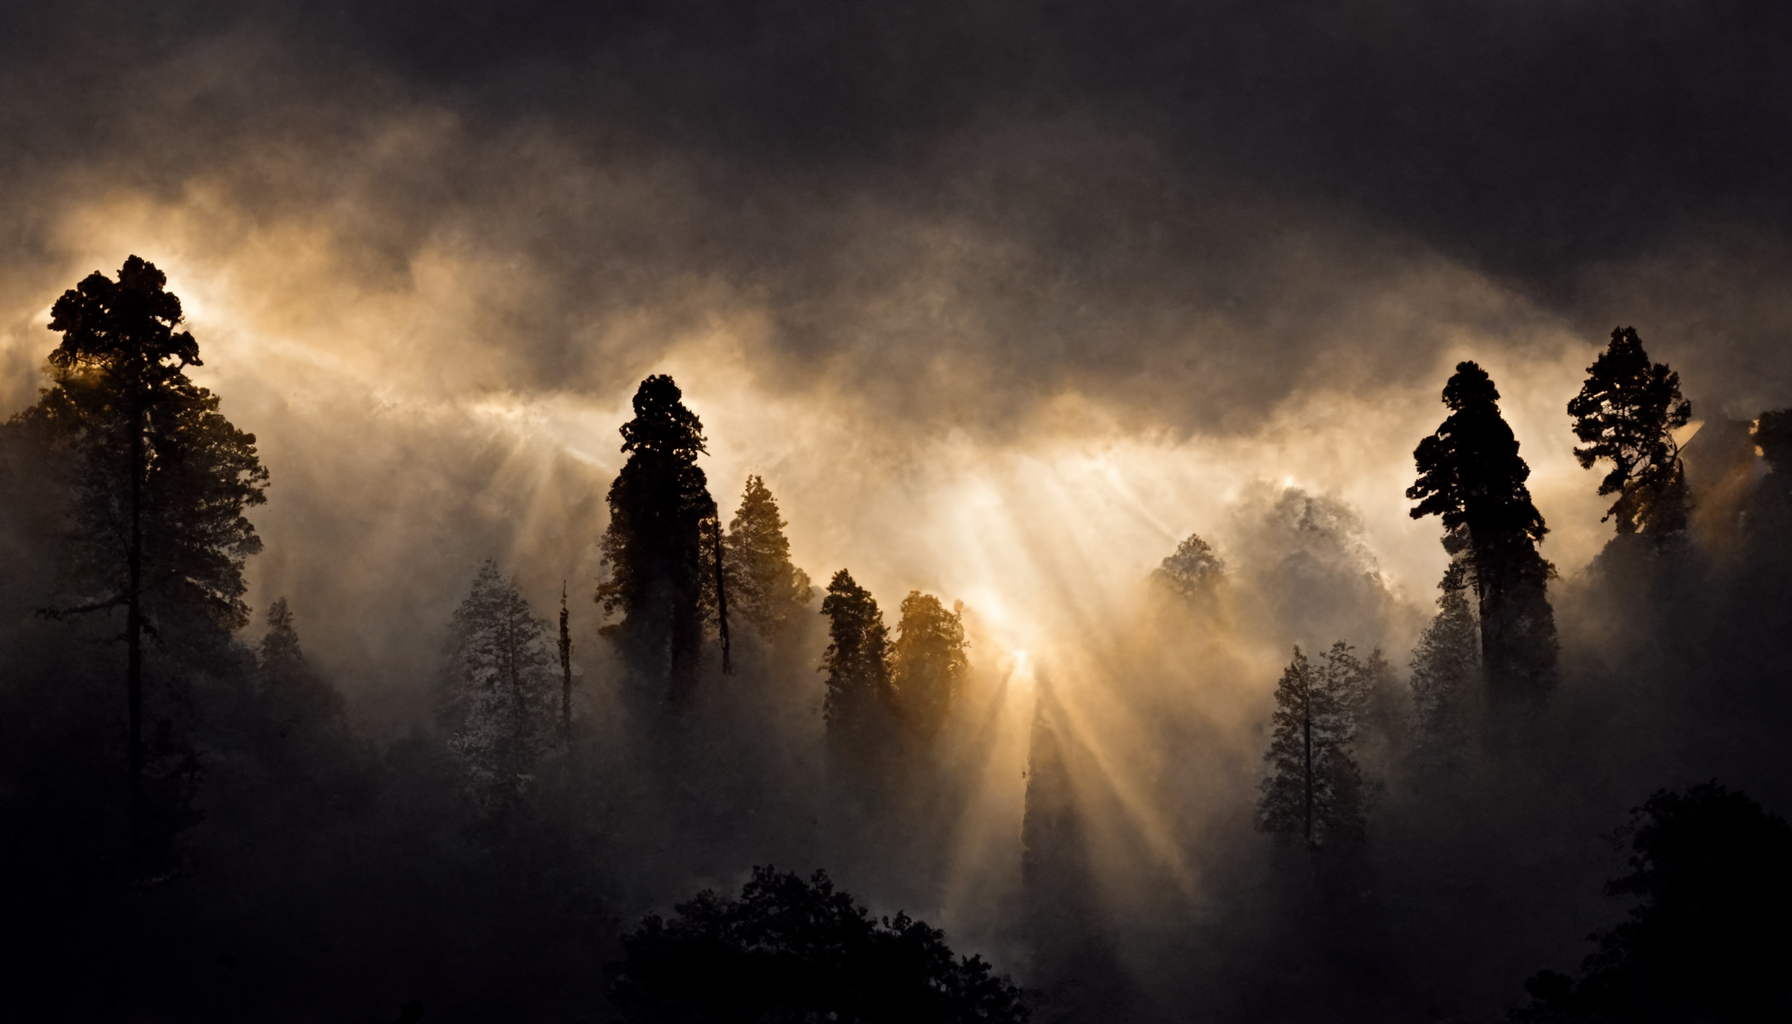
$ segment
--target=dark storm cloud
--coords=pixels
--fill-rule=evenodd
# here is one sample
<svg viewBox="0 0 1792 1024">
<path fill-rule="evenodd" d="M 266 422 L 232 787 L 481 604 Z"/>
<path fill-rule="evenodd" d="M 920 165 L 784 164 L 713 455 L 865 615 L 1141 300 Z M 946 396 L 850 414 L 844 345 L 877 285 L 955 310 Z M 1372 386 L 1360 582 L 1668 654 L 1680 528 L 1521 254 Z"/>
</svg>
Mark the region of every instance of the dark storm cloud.
<svg viewBox="0 0 1792 1024">
<path fill-rule="evenodd" d="M 911 417 L 1003 422 L 1044 396 L 1073 389 L 1147 418 L 1212 430 L 1249 426 L 1263 407 L 1318 380 L 1337 387 L 1430 375 L 1447 326 L 1522 338 L 1529 309 L 1560 314 L 1592 343 L 1602 336 L 1632 259 L 1672 266 L 1675 240 L 1716 222 L 1780 238 L 1788 212 L 1780 188 L 1792 156 L 1792 79 L 1774 49 L 1792 25 L 1775 4 L 885 4 L 684 2 L 662 4 L 100 5 L 9 9 L 5 91 L 8 263 L 51 262 L 54 213 L 85 195 L 124 186 L 177 200 L 192 180 L 220 181 L 251 218 L 301 217 L 334 233 L 348 275 L 401 279 L 419 250 L 443 241 L 525 262 L 536 287 L 511 300 L 492 339 L 510 359 L 488 386 L 542 387 L 581 372 L 584 387 L 613 390 L 655 358 L 651 345 L 590 356 L 580 340 L 593 324 L 652 307 L 667 328 L 718 309 L 757 309 L 771 324 L 759 367 L 769 387 L 831 375 L 834 383 Z M 1747 376 L 1752 347 L 1703 385 L 1730 402 Z M 1508 295 L 1490 298 L 1440 264 L 1488 275 Z M 1389 312 L 1390 296 L 1422 309 Z"/>
</svg>

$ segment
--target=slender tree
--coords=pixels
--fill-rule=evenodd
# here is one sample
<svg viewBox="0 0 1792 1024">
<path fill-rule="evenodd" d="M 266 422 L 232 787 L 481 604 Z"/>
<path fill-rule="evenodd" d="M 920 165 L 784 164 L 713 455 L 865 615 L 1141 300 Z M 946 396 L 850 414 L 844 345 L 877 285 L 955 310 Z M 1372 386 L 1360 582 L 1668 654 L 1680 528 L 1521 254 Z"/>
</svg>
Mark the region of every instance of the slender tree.
<svg viewBox="0 0 1792 1024">
<path fill-rule="evenodd" d="M 1519 444 L 1498 410 L 1498 391 L 1485 371 L 1473 362 L 1462 362 L 1443 390 L 1443 401 L 1451 411 L 1436 433 L 1422 440 L 1414 452 L 1419 478 L 1405 494 L 1420 503 L 1410 513 L 1414 519 L 1439 514 L 1446 529 L 1444 547 L 1453 555 L 1466 552 L 1477 603 L 1490 696 L 1500 703 L 1540 704 L 1554 687 L 1557 644 L 1554 617 L 1546 593 L 1554 569 L 1535 549 L 1548 531 L 1525 486 L 1530 470 L 1518 453 Z"/>
<path fill-rule="evenodd" d="M 828 617 L 831 642 L 824 653 L 819 670 L 827 673 L 824 716 L 831 734 L 844 739 L 860 738 L 891 705 L 891 686 L 888 630 L 874 598 L 843 569 L 833 575 L 820 611 Z"/>
<path fill-rule="evenodd" d="M 1585 444 L 1574 452 L 1583 469 L 1605 459 L 1612 467 L 1599 484 L 1599 495 L 1619 495 L 1603 519 L 1617 518 L 1616 529 L 1620 535 L 1641 531 L 1660 536 L 1683 531 L 1688 513 L 1684 470 L 1672 431 L 1689 423 L 1692 404 L 1681 397 L 1678 374 L 1662 363 L 1651 363 L 1634 328 L 1614 328 L 1608 347 L 1588 369 L 1588 377 L 1578 395 L 1567 404 L 1576 437 Z"/>
<path fill-rule="evenodd" d="M 729 524 L 725 547 L 729 564 L 726 575 L 728 596 L 733 608 L 764 636 L 773 636 L 787 628 L 814 598 L 809 576 L 791 563 L 783 519 L 775 499 L 759 475 L 748 476 L 739 508 Z"/>
<path fill-rule="evenodd" d="M 447 646 L 448 667 L 441 709 L 451 748 L 463 768 L 468 796 L 483 817 L 496 818 L 512 810 L 532 785 L 534 768 L 552 728 L 552 684 L 546 622 L 535 615 L 513 581 L 502 576 L 494 560 L 483 562 L 468 595 L 452 615 Z"/>
<path fill-rule="evenodd" d="M 73 511 L 88 594 L 83 601 L 46 611 L 52 616 L 122 607 L 125 613 L 126 679 L 131 822 L 130 859 L 137 871 L 151 870 L 162 842 L 150 839 L 143 788 L 149 749 L 144 736 L 144 640 L 178 620 L 239 628 L 249 620 L 241 574 L 246 559 L 262 546 L 243 510 L 263 502 L 267 475 L 256 454 L 254 436 L 238 430 L 218 412 L 219 399 L 187 378 L 185 368 L 202 364 L 191 333 L 178 330 L 184 319 L 179 298 L 165 289 L 166 275 L 134 254 L 126 260 L 115 281 L 96 271 L 54 302 L 49 329 L 63 336 L 47 363 L 52 385 L 20 419 L 41 420 L 74 467 L 76 486 Z M 157 747 L 174 743 L 159 725 Z"/>
<path fill-rule="evenodd" d="M 892 694 L 898 720 L 913 734 L 926 739 L 938 734 L 945 725 L 969 664 L 960 604 L 948 611 L 936 597 L 912 590 L 901 604 L 901 614 L 892 660 Z"/>
<path fill-rule="evenodd" d="M 1353 656 L 1348 645 L 1338 642 L 1315 667 L 1297 646 L 1276 690 L 1271 746 L 1265 758 L 1270 770 L 1260 785 L 1256 827 L 1263 832 L 1299 834 L 1310 850 L 1363 839 L 1362 776 L 1350 749 L 1373 682 L 1371 669 Z"/>
<path fill-rule="evenodd" d="M 696 459 L 706 451 L 700 419 L 682 403 L 680 390 L 668 375 L 653 375 L 642 381 L 633 400 L 635 417 L 621 428 L 628 460 L 609 490 L 610 523 L 601 544 L 611 577 L 597 588 L 596 599 L 607 615 L 621 613 L 622 621 L 603 627 L 602 634 L 618 644 L 626 657 L 668 698 L 678 699 L 694 684 L 701 655 L 706 558 L 703 549 L 704 523 L 716 517 L 716 508 Z"/>
</svg>

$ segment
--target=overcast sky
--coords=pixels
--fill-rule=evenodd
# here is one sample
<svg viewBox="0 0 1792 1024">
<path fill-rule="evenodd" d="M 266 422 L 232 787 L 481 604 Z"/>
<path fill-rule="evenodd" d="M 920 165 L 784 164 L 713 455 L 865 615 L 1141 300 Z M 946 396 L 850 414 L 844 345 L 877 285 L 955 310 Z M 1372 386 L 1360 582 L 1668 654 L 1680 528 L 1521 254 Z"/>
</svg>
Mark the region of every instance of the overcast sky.
<svg viewBox="0 0 1792 1024">
<path fill-rule="evenodd" d="M 596 572 L 594 545 L 627 397 L 645 372 L 673 371 L 710 429 L 713 490 L 729 508 L 746 472 L 764 472 L 785 505 L 799 562 L 821 579 L 845 563 L 877 592 L 922 587 L 999 604 L 1063 574 L 1063 536 L 1077 535 L 1078 569 L 1137 577 L 1191 530 L 1224 532 L 1225 511 L 1265 484 L 1336 495 L 1362 512 L 1368 550 L 1411 602 L 1426 607 L 1440 558 L 1433 524 L 1405 520 L 1411 446 L 1443 416 L 1436 395 L 1456 359 L 1479 358 L 1500 382 L 1564 571 L 1583 565 L 1603 537 L 1594 477 L 1573 464 L 1563 407 L 1614 324 L 1635 324 L 1653 356 L 1679 368 L 1699 419 L 1792 404 L 1787 180 L 1792 180 L 1792 8 L 1768 2 L 1481 3 L 514 3 L 5 5 L 0 38 L 0 413 L 31 401 L 56 293 L 135 252 L 161 265 L 184 300 L 227 415 L 259 436 L 273 476 L 256 599 L 291 591 L 299 615 L 345 633 L 369 604 L 416 603 L 420 622 L 445 611 L 475 558 L 494 553 L 523 570 L 538 595 Z"/>
</svg>

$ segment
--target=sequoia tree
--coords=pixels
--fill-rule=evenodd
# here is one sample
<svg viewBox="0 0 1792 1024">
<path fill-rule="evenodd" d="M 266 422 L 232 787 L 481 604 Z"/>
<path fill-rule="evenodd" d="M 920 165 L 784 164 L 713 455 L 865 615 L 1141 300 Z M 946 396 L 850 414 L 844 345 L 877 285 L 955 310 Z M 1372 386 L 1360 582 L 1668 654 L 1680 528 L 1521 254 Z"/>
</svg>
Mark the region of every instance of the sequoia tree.
<svg viewBox="0 0 1792 1024">
<path fill-rule="evenodd" d="M 1474 362 L 1461 362 L 1443 390 L 1443 401 L 1451 412 L 1434 434 L 1423 439 L 1414 451 L 1419 477 L 1405 494 L 1420 503 L 1410 513 L 1414 519 L 1439 514 L 1446 529 L 1443 545 L 1452 555 L 1466 553 L 1468 572 L 1475 589 L 1490 696 L 1500 703 L 1541 703 L 1554 686 L 1557 645 L 1555 622 L 1545 589 L 1554 569 L 1535 549 L 1548 530 L 1525 485 L 1530 471 L 1519 453 L 1519 445 L 1498 407 L 1499 394 L 1488 374 Z"/>
<path fill-rule="evenodd" d="M 1651 363 L 1634 328 L 1614 328 L 1608 348 L 1597 357 L 1579 394 L 1567 405 L 1576 437 L 1586 444 L 1573 452 L 1584 469 L 1603 459 L 1613 466 L 1599 484 L 1598 495 L 1619 495 L 1603 519 L 1616 518 L 1619 535 L 1641 531 L 1659 536 L 1685 529 L 1688 510 L 1683 466 L 1671 431 L 1690 422 L 1691 404 L 1680 396 L 1679 375 L 1663 363 Z"/>
<path fill-rule="evenodd" d="M 609 490 L 610 523 L 601 543 L 610 578 L 597 588 L 596 599 L 607 615 L 621 613 L 623 619 L 600 630 L 665 698 L 678 699 L 694 684 L 701 653 L 706 575 L 714 556 L 705 557 L 703 538 L 714 535 L 716 507 L 696 457 L 707 452 L 700 419 L 681 402 L 682 393 L 669 375 L 653 375 L 642 381 L 633 400 L 634 418 L 621 427 L 627 461 Z"/>
<path fill-rule="evenodd" d="M 126 260 L 115 281 L 96 271 L 53 303 L 49 328 L 63 337 L 47 361 L 52 385 L 20 418 L 41 420 L 71 467 L 80 597 L 48 612 L 51 616 L 123 608 L 131 822 L 130 860 L 138 870 L 151 870 L 166 836 L 146 823 L 147 804 L 161 799 L 143 792 L 148 750 L 143 729 L 143 661 L 146 636 L 165 636 L 175 623 L 239 628 L 249 620 L 242 574 L 245 560 L 262 546 L 243 510 L 263 502 L 267 473 L 258 460 L 254 436 L 240 431 L 219 413 L 219 398 L 187 378 L 186 367 L 202 365 L 192 334 L 178 330 L 184 320 L 180 299 L 165 289 L 166 276 L 153 265 L 133 255 Z"/>
</svg>

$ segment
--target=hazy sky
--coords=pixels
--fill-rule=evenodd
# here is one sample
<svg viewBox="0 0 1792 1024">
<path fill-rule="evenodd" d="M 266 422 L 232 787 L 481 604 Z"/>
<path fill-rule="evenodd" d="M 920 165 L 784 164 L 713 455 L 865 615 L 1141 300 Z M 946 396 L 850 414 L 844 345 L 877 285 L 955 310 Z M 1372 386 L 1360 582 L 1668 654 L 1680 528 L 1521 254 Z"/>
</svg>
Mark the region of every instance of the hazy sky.
<svg viewBox="0 0 1792 1024">
<path fill-rule="evenodd" d="M 1653 355 L 1679 368 L 1699 419 L 1791 404 L 1792 71 L 1783 56 L 1792 10 L 1776 3 L 717 3 L 7 4 L 0 18 L 0 413 L 32 400 L 53 297 L 91 270 L 113 271 L 133 251 L 163 267 L 183 300 L 226 414 L 259 437 L 273 477 L 253 600 L 284 593 L 358 683 L 420 664 L 478 557 L 499 555 L 543 602 L 565 576 L 587 594 L 628 397 L 644 373 L 671 371 L 710 430 L 712 490 L 731 509 L 746 472 L 763 472 L 786 508 L 797 561 L 820 579 L 846 564 L 890 606 L 911 586 L 965 598 L 1025 641 L 1138 578 L 1194 529 L 1226 548 L 1240 502 L 1289 485 L 1340 498 L 1360 511 L 1367 550 L 1396 592 L 1425 607 L 1442 560 L 1435 524 L 1404 517 L 1412 445 L 1444 415 L 1436 395 L 1456 359 L 1478 358 L 1498 381 L 1553 532 L 1544 552 L 1571 574 L 1602 542 L 1595 477 L 1574 465 L 1564 406 L 1614 324 L 1636 325 Z M 412 624 L 402 641 L 364 622 Z"/>
</svg>

